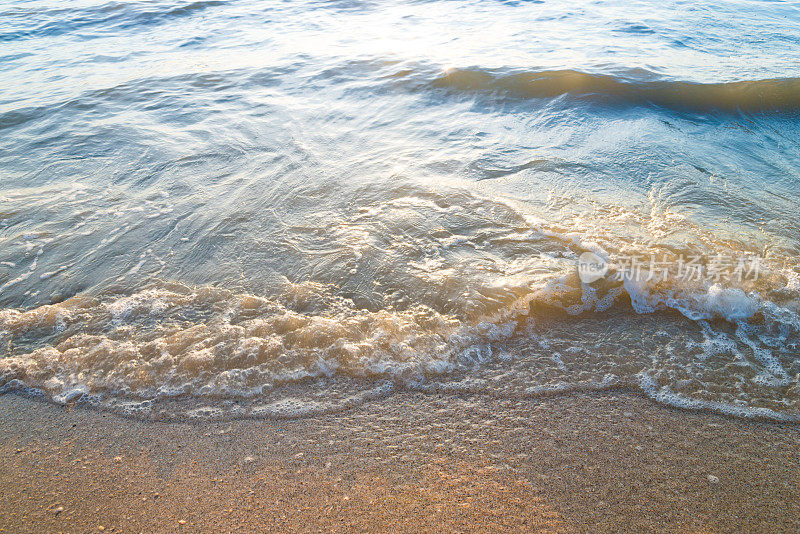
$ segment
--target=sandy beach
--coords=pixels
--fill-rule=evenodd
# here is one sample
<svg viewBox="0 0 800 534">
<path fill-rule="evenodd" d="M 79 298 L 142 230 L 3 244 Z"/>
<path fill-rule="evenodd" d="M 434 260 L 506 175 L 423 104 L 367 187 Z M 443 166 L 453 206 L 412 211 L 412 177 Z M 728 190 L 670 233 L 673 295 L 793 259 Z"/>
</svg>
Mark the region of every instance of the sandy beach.
<svg viewBox="0 0 800 534">
<path fill-rule="evenodd" d="M 107 413 L 62 407 L 13 395 L 1 396 L 0 528 L 5 532 L 412 531 L 661 532 L 789 532 L 800 528 L 800 434 L 796 427 L 745 421 L 669 409 L 627 394 L 573 395 L 537 400 L 512 401 L 481 397 L 449 397 L 397 394 L 341 414 L 293 420 L 254 420 L 173 424 L 126 419 Z"/>
</svg>

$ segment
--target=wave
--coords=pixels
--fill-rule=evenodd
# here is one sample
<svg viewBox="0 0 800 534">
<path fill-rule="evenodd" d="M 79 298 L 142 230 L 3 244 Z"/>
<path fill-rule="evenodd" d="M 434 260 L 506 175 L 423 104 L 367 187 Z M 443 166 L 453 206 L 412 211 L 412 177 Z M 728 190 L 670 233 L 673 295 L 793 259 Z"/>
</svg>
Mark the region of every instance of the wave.
<svg viewBox="0 0 800 534">
<path fill-rule="evenodd" d="M 404 62 L 373 59 L 346 62 L 315 75 L 314 82 L 321 84 L 338 84 L 375 79 L 366 86 L 369 91 L 385 90 L 388 85 L 400 90 L 423 91 L 442 90 L 454 93 L 493 95 L 513 99 L 556 99 L 563 98 L 607 105 L 626 106 L 658 106 L 677 110 L 784 114 L 800 112 L 800 78 L 785 78 L 719 83 L 659 80 L 655 74 L 633 69 L 626 75 L 594 74 L 571 70 L 523 72 L 479 69 L 452 69 L 444 73 L 429 65 L 417 65 L 410 68 Z M 218 91 L 240 92 L 281 84 L 288 93 L 305 92 L 305 85 L 293 86 L 290 78 L 284 77 L 303 69 L 299 61 L 294 66 L 257 69 L 240 69 L 138 78 L 118 85 L 85 91 L 72 98 L 0 111 L 0 132 L 43 119 L 59 112 L 87 111 L 103 104 L 114 106 L 148 104 L 153 110 L 175 103 L 168 99 L 178 92 L 191 99 L 197 92 Z"/>
<path fill-rule="evenodd" d="M 702 409 L 741 417 L 791 421 L 800 420 L 800 396 L 794 374 L 800 333 L 800 319 L 795 311 L 763 299 L 759 294 L 716 284 L 703 288 L 645 286 L 629 280 L 586 285 L 574 272 L 542 278 L 498 308 L 495 296 L 477 295 L 492 312 L 469 318 L 416 303 L 370 311 L 337 294 L 335 288 L 317 283 L 286 284 L 282 294 L 270 298 L 213 287 L 160 282 L 131 293 L 82 296 L 28 310 L 0 310 L 0 340 L 7 355 L 0 357 L 0 392 L 37 390 L 59 404 L 78 402 L 138 417 L 166 419 L 252 417 L 294 417 L 341 411 L 399 389 L 445 393 L 472 393 L 506 397 L 536 397 L 578 391 L 626 387 L 665 404 L 690 409 Z"/>
<path fill-rule="evenodd" d="M 525 72 L 512 72 L 474 68 L 470 69 L 451 69 L 429 83 L 429 87 L 461 92 L 486 93 L 495 93 L 514 98 L 549 99 L 561 97 L 568 97 L 595 102 L 622 105 L 651 105 L 668 108 L 702 111 L 745 112 L 800 112 L 800 78 L 784 78 L 718 83 L 701 83 L 686 81 L 658 80 L 654 74 L 638 72 L 632 77 L 588 73 L 572 70 L 556 70 Z"/>
</svg>

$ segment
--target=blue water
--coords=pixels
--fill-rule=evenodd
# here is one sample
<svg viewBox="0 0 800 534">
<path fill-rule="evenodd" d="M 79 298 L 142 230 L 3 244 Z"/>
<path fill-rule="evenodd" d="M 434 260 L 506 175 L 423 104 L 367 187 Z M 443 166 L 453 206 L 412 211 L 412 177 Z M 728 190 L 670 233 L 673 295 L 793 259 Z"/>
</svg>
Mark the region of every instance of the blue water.
<svg viewBox="0 0 800 534">
<path fill-rule="evenodd" d="M 26 1 L 0 4 L 0 388 L 4 391 L 42 391 L 57 402 L 81 401 L 153 417 L 293 415 L 346 408 L 400 388 L 522 397 L 576 389 L 625 388 L 673 405 L 793 421 L 800 416 L 800 261 L 800 5 L 790 2 L 419 1 L 395 2 L 133 1 Z M 630 256 L 664 260 L 665 279 L 606 276 L 589 282 L 579 276 L 580 255 L 589 252 L 613 265 Z M 709 266 L 722 257 L 761 266 L 743 277 L 714 276 Z M 696 280 L 681 276 L 681 260 L 695 256 L 706 270 Z"/>
</svg>

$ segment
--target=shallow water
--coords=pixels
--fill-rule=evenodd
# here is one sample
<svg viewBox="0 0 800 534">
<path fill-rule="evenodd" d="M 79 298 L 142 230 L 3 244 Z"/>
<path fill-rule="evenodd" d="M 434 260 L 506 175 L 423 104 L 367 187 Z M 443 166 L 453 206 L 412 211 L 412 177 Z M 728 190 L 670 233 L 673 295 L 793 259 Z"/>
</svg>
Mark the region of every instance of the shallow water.
<svg viewBox="0 0 800 534">
<path fill-rule="evenodd" d="M 800 420 L 800 216 L 800 7 L 788 2 L 499 2 L 487 1 L 361 2 L 151 1 L 111 2 L 30 0 L 0 8 L 0 391 L 41 391 L 58 402 L 85 402 L 147 417 L 289 416 L 345 409 L 401 389 L 525 397 L 582 389 L 626 388 L 672 405 L 784 420 Z M 596 280 L 582 278 L 577 267 L 584 253 L 610 268 Z M 629 268 L 637 257 L 645 275 Z"/>
</svg>

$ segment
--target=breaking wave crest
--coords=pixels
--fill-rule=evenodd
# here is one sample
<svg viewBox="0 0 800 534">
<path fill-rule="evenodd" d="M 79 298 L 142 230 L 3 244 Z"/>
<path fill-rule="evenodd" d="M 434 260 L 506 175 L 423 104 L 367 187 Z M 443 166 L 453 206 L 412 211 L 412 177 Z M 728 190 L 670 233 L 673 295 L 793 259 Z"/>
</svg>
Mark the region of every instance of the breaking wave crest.
<svg viewBox="0 0 800 534">
<path fill-rule="evenodd" d="M 565 96 L 598 102 L 622 105 L 653 105 L 667 108 L 703 111 L 744 112 L 797 112 L 800 108 L 800 78 L 783 78 L 716 83 L 701 83 L 660 79 L 653 73 L 638 71 L 629 76 L 618 76 L 606 74 L 595 74 L 571 70 L 560 70 L 529 72 L 477 69 L 452 69 L 432 81 L 430 86 L 461 92 L 498 93 L 514 98 L 555 98 Z"/>
</svg>

